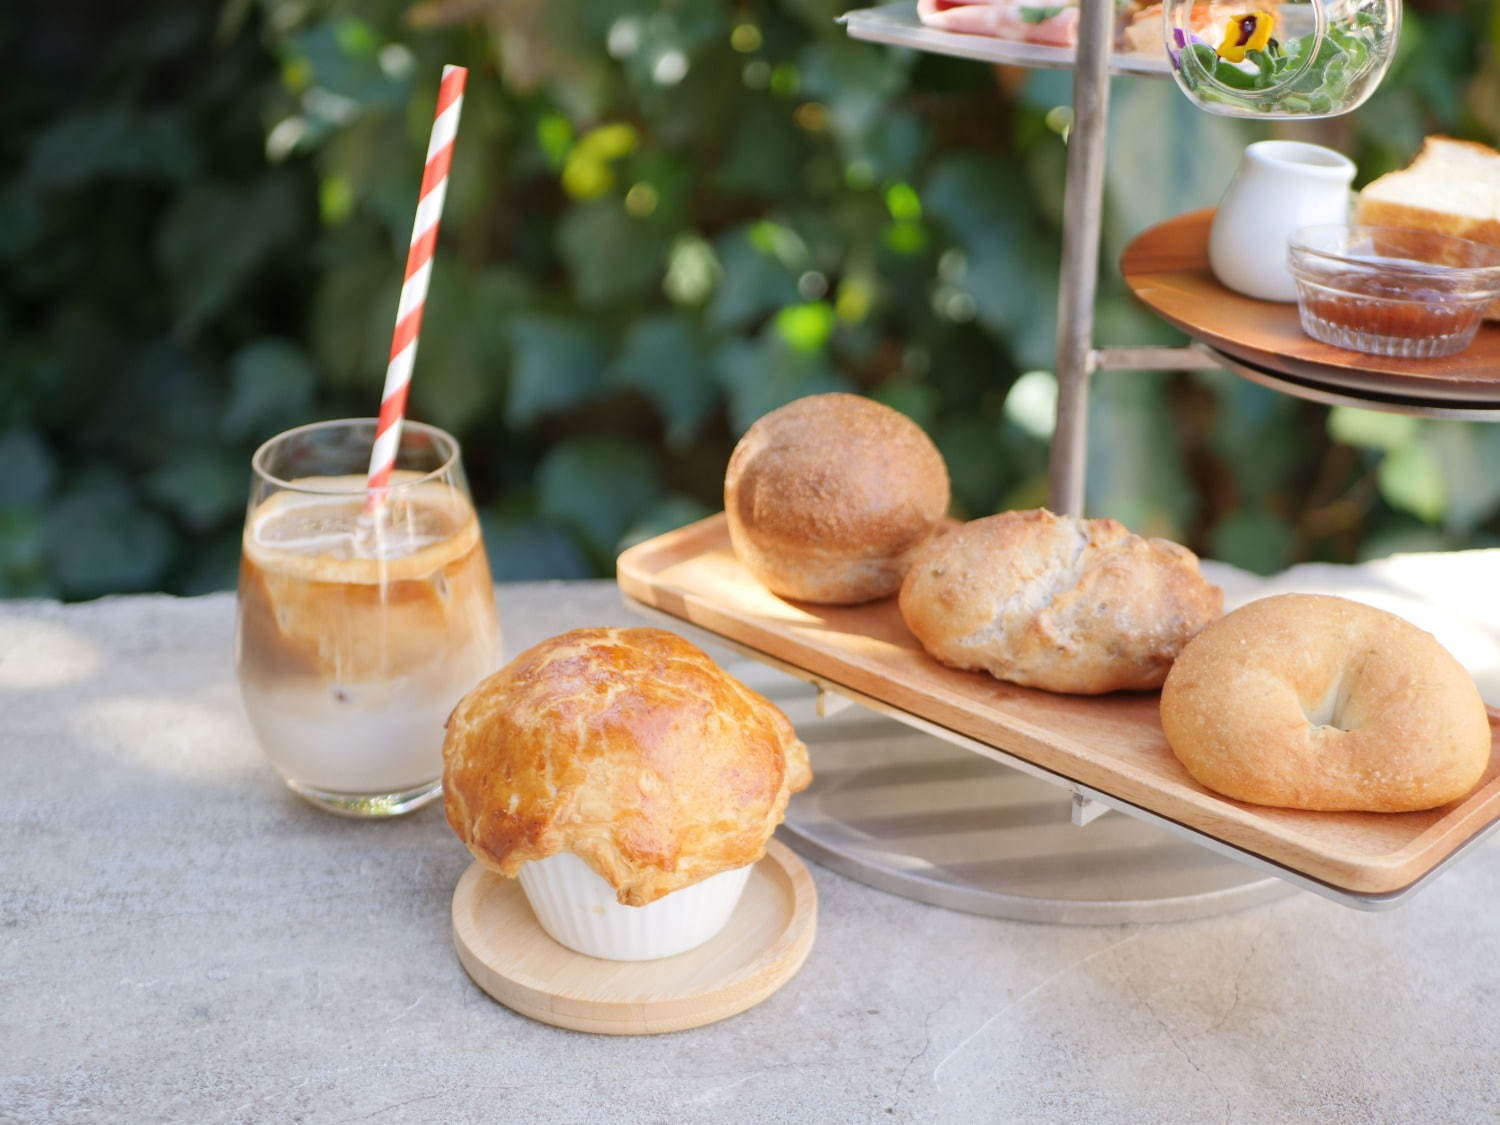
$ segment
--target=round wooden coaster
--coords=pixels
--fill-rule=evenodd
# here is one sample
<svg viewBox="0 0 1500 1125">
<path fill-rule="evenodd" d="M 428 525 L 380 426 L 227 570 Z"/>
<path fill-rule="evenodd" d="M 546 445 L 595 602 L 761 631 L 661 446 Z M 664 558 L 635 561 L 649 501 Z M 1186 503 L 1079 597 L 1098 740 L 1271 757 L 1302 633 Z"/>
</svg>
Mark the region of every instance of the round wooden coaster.
<svg viewBox="0 0 1500 1125">
<path fill-rule="evenodd" d="M 725 929 L 707 944 L 674 957 L 644 962 L 615 962 L 582 955 L 559 945 L 541 929 L 517 880 L 498 877 L 475 861 L 460 879 L 454 893 L 452 911 L 453 939 L 461 964 L 478 986 L 504 1005 L 535 1020 L 570 1029 L 605 1034 L 653 1034 L 702 1026 L 742 1012 L 772 995 L 798 971 L 811 948 L 816 932 L 816 889 L 806 867 L 788 848 L 773 839 L 764 858 L 756 864 L 739 904 Z"/>
</svg>

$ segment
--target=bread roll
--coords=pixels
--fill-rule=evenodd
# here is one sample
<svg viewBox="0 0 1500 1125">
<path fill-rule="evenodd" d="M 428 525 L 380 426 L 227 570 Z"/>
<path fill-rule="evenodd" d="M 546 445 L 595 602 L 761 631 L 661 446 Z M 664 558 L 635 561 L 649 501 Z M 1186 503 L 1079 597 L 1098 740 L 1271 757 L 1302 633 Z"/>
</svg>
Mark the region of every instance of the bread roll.
<svg viewBox="0 0 1500 1125">
<path fill-rule="evenodd" d="M 731 456 L 725 480 L 725 506 L 731 540 L 738 558 L 758 579 L 780 596 L 817 603 L 853 604 L 891 595 L 898 589 L 913 554 L 945 515 L 949 501 L 949 478 L 941 454 L 918 426 L 896 410 L 851 393 L 805 397 L 763 416 L 744 434 Z"/>
<path fill-rule="evenodd" d="M 1199 784 L 1239 801 L 1307 810 L 1394 812 L 1432 808 L 1465 796 L 1484 775 L 1492 738 L 1484 705 L 1471 677 L 1432 636 L 1395 615 L 1339 597 L 1289 594 L 1250 602 L 1207 628 L 1188 644 L 1167 679 L 1161 698 L 1161 721 L 1173 752 Z"/>
<path fill-rule="evenodd" d="M 1481 144 L 1439 136 L 1429 136 L 1410 167 L 1383 175 L 1362 189 L 1356 205 L 1357 223 L 1422 230 L 1479 242 L 1500 248 L 1500 152 Z M 1487 309 L 1489 318 L 1500 318 L 1500 298 Z"/>
<path fill-rule="evenodd" d="M 578 856 L 613 886 L 622 905 L 641 906 L 712 875 L 757 861 L 784 812 L 790 794 L 810 784 L 807 750 L 776 706 L 725 673 L 701 650 L 669 632 L 652 628 L 592 628 L 561 634 L 522 653 L 463 698 L 450 718 L 444 748 L 443 791 L 448 823 L 482 864 L 502 875 L 515 876 L 523 863 L 567 851 Z"/>
<path fill-rule="evenodd" d="M 1064 518 L 1041 509 L 1003 513 L 968 523 L 932 541 L 916 558 L 899 595 L 902 617 L 925 649 L 941 662 L 958 668 L 982 670 L 1007 681 L 1057 692 L 1084 694 L 1159 687 L 1182 645 L 1222 611 L 1223 592 L 1202 577 L 1196 556 L 1182 546 L 1160 539 L 1142 539 L 1112 520 Z"/>
</svg>

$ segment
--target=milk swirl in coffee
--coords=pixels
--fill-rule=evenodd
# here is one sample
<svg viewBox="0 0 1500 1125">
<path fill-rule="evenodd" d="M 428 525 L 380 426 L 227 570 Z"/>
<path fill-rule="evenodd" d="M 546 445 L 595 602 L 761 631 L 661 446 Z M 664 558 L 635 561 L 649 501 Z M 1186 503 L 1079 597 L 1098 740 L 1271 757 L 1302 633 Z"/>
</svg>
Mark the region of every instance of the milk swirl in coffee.
<svg viewBox="0 0 1500 1125">
<path fill-rule="evenodd" d="M 248 716 L 269 758 L 292 783 L 338 794 L 394 792 L 431 782 L 440 775 L 444 722 L 457 700 L 494 667 L 498 656 L 498 632 L 490 577 L 474 511 L 461 490 L 414 472 L 397 472 L 383 512 L 373 518 L 366 510 L 360 476 L 301 477 L 256 505 L 246 522 L 240 579 L 241 614 L 237 648 L 238 673 Z"/>
</svg>

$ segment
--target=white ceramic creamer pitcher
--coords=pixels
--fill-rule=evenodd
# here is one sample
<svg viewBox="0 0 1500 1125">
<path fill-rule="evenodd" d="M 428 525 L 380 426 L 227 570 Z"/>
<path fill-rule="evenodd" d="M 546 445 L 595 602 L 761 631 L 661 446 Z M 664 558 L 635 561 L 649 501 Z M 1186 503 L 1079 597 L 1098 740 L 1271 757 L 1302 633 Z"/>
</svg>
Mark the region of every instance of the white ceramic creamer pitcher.
<svg viewBox="0 0 1500 1125">
<path fill-rule="evenodd" d="M 1210 232 L 1209 257 L 1213 273 L 1224 286 L 1257 299 L 1295 303 L 1298 294 L 1287 264 L 1288 237 L 1301 227 L 1347 222 L 1355 164 L 1330 148 L 1301 142 L 1272 140 L 1253 143 L 1246 148 L 1235 176 L 1215 213 Z"/>
</svg>

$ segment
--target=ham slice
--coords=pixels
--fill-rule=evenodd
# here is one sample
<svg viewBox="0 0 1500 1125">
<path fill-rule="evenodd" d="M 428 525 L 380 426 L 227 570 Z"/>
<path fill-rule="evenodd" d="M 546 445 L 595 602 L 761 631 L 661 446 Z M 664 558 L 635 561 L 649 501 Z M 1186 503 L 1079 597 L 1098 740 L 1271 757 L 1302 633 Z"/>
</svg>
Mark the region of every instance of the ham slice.
<svg viewBox="0 0 1500 1125">
<path fill-rule="evenodd" d="M 1022 4 L 1012 0 L 980 0 L 976 3 L 957 0 L 918 0 L 918 16 L 925 25 L 939 30 L 980 35 L 1051 46 L 1072 47 L 1076 45 L 1079 12 L 1075 5 L 1068 4 L 1055 14 L 1035 23 L 1023 17 L 1022 8 L 1043 8 L 1055 6 L 1044 3 Z"/>
</svg>

